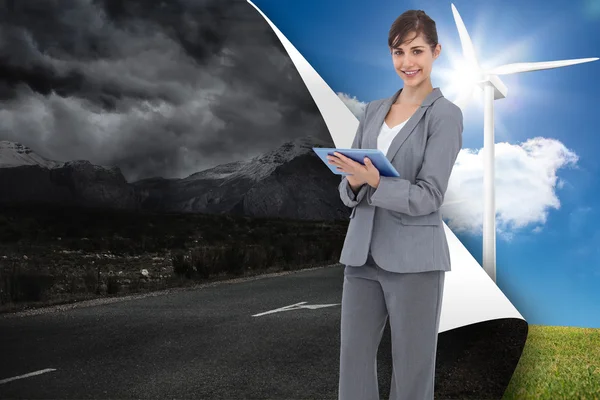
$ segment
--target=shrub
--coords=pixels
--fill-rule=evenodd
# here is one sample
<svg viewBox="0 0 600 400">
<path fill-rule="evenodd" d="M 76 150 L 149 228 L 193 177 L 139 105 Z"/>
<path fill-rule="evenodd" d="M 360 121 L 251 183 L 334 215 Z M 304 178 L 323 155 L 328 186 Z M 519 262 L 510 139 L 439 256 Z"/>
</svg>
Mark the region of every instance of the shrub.
<svg viewBox="0 0 600 400">
<path fill-rule="evenodd" d="M 200 277 L 206 279 L 212 275 L 219 272 L 215 267 L 215 253 L 213 249 L 206 247 L 201 247 L 193 252 L 191 257 L 192 261 L 193 267 Z"/>
<path fill-rule="evenodd" d="M 97 271 L 89 270 L 87 270 L 83 278 L 84 280 L 85 285 L 88 292 L 96 292 L 98 287 L 98 278 Z"/>
<path fill-rule="evenodd" d="M 27 272 L 16 272 L 16 273 L 7 274 L 6 285 L 9 301 L 43 301 L 47 292 L 52 286 L 56 280 L 54 276 L 46 274 Z"/>
<path fill-rule="evenodd" d="M 193 266 L 188 256 L 184 252 L 179 251 L 174 254 L 171 258 L 172 260 L 173 270 L 175 274 L 180 276 L 183 275 L 189 279 L 192 277 L 193 271 Z"/>
<path fill-rule="evenodd" d="M 117 276 L 109 276 L 107 279 L 107 293 L 110 294 L 115 294 L 119 292 L 120 287 Z"/>
</svg>

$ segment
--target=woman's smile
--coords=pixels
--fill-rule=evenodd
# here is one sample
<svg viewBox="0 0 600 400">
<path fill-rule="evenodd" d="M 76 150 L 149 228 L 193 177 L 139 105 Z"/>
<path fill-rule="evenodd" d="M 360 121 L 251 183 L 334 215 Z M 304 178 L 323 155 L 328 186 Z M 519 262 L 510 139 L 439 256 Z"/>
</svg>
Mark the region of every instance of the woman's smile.
<svg viewBox="0 0 600 400">
<path fill-rule="evenodd" d="M 408 77 L 413 77 L 417 75 L 420 71 L 420 69 L 415 69 L 417 70 L 403 70 L 402 72 Z"/>
</svg>

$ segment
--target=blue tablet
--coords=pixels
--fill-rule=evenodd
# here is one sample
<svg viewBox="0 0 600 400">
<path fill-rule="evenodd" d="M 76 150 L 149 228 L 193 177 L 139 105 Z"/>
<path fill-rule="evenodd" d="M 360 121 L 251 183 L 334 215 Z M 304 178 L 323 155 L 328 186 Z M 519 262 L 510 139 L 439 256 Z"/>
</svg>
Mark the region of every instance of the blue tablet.
<svg viewBox="0 0 600 400">
<path fill-rule="evenodd" d="M 327 156 L 331 155 L 335 152 L 339 152 L 349 158 L 364 165 L 364 158 L 368 157 L 379 171 L 381 176 L 392 177 L 399 177 L 399 174 L 381 150 L 377 149 L 348 149 L 324 148 L 312 147 L 315 152 L 334 174 L 343 175 L 349 175 L 346 173 L 339 171 L 335 165 L 329 163 Z"/>
</svg>

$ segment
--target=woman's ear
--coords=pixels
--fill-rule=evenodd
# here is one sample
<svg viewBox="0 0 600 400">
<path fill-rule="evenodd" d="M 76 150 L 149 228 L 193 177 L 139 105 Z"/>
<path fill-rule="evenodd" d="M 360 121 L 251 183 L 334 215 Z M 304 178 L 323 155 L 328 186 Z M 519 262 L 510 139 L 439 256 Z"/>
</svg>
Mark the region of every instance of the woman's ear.
<svg viewBox="0 0 600 400">
<path fill-rule="evenodd" d="M 441 44 L 438 43 L 436 46 L 434 53 L 434 59 L 437 59 L 439 56 L 441 52 L 442 48 Z"/>
</svg>

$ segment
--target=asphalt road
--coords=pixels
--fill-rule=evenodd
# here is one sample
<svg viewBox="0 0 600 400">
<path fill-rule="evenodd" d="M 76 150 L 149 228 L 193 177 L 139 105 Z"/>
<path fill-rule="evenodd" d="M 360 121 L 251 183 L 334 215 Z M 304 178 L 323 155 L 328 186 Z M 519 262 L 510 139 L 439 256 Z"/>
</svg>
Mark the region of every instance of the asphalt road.
<svg viewBox="0 0 600 400">
<path fill-rule="evenodd" d="M 189 398 L 204 399 L 337 399 L 340 334 L 339 330 L 343 276 L 343 266 L 339 265 L 232 283 L 222 283 L 207 287 L 175 291 L 170 293 L 17 318 L 0 318 L 0 398 L 55 399 Z M 381 398 L 388 398 L 391 364 L 388 323 L 381 343 L 378 367 Z M 302 302 L 304 306 L 337 304 L 314 309 L 304 308 L 252 316 Z"/>
</svg>

